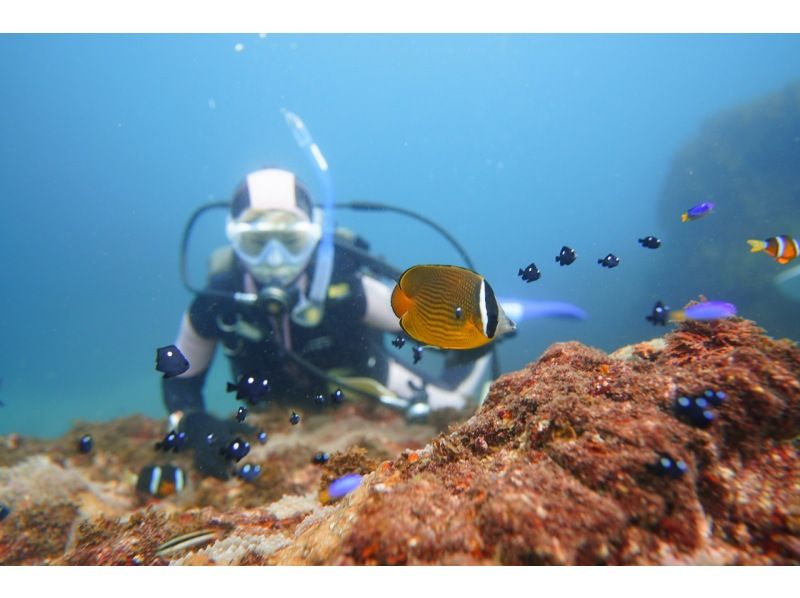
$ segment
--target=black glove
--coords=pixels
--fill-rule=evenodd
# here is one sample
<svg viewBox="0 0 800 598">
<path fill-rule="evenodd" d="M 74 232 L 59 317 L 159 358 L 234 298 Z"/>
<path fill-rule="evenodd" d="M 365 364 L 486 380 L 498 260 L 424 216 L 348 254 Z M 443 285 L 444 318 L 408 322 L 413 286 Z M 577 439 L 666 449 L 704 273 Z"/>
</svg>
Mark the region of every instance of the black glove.
<svg viewBox="0 0 800 598">
<path fill-rule="evenodd" d="M 222 480 L 229 479 L 233 470 L 233 462 L 225 456 L 224 450 L 237 436 L 242 437 L 255 431 L 252 426 L 232 420 L 223 420 L 203 411 L 197 411 L 186 414 L 180 421 L 177 431 L 186 433 L 186 445 L 194 449 L 194 465 L 196 470 L 204 476 L 209 475 Z"/>
</svg>

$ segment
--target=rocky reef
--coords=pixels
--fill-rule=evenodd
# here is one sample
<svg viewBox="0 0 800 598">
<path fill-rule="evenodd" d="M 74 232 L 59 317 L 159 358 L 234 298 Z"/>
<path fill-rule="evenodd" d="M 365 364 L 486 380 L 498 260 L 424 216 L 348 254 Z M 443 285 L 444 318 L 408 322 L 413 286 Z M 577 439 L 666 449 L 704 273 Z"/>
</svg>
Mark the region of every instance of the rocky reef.
<svg viewBox="0 0 800 598">
<path fill-rule="evenodd" d="M 434 425 L 409 425 L 390 412 L 349 405 L 332 416 L 309 417 L 293 431 L 272 430 L 266 446 L 254 447 L 251 460 L 260 463 L 264 473 L 253 483 L 190 478 L 186 491 L 161 501 L 144 501 L 135 494 L 135 471 L 153 457 L 152 445 L 162 432 L 159 422 L 136 418 L 79 427 L 59 442 L 47 443 L 24 438 L 3 438 L 0 497 L 12 510 L 0 526 L 0 564 L 396 564 L 800 564 L 800 350 L 792 341 L 771 339 L 751 321 L 733 318 L 708 323 L 688 322 L 662 337 L 608 354 L 574 342 L 554 344 L 534 363 L 498 379 L 475 415 L 437 434 Z M 698 397 L 711 390 L 726 398 L 710 407 L 714 420 L 702 427 L 680 415 L 676 401 L 681 397 Z M 320 500 L 330 481 L 351 471 L 363 474 L 361 485 L 341 500 Z M 169 538 L 205 530 L 199 541 L 170 552 L 157 550 Z M 93 455 L 75 455 L 72 439 L 88 430 L 98 439 Z M 311 462 L 315 450 L 331 452 L 324 466 Z M 682 463 L 680 471 L 667 469 L 663 463 Z"/>
</svg>

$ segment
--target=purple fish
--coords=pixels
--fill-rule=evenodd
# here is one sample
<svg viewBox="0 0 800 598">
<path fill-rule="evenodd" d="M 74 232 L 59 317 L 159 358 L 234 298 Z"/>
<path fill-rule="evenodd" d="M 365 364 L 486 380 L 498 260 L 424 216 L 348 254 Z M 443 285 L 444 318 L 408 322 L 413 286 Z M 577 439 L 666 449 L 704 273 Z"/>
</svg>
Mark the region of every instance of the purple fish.
<svg viewBox="0 0 800 598">
<path fill-rule="evenodd" d="M 332 499 L 338 499 L 348 494 L 354 490 L 360 485 L 362 477 L 360 474 L 354 473 L 349 473 L 337 479 L 331 483 L 327 490 L 328 496 Z"/>
<path fill-rule="evenodd" d="M 696 220 L 709 214 L 714 210 L 715 206 L 712 202 L 703 202 L 692 207 L 681 215 L 681 221 L 686 222 L 692 220 Z"/>
<path fill-rule="evenodd" d="M 731 303 L 718 301 L 706 301 L 688 307 L 683 310 L 683 315 L 686 319 L 697 320 L 712 320 L 731 317 L 736 315 L 737 311 L 735 306 Z"/>
</svg>

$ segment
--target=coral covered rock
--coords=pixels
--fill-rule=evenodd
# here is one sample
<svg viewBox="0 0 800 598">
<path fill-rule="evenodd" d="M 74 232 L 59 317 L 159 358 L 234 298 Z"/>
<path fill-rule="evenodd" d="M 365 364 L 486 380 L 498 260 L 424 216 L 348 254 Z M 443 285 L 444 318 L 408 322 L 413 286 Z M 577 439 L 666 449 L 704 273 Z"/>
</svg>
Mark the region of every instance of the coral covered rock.
<svg viewBox="0 0 800 598">
<path fill-rule="evenodd" d="M 574 342 L 553 345 L 533 364 L 498 378 L 477 414 L 425 444 L 421 437 L 433 431 L 384 414 L 371 424 L 356 412 L 339 413 L 333 418 L 306 419 L 306 432 L 271 430 L 268 445 L 255 447 L 252 456 L 265 470 L 255 483 L 193 478 L 183 496 L 143 504 L 134 500 L 133 480 L 96 481 L 115 469 L 115 459 L 100 452 L 89 461 L 57 463 L 44 457 L 31 457 L 0 471 L 0 496 L 12 504 L 12 512 L 0 526 L 0 563 L 122 564 L 760 564 L 800 564 L 800 350 L 793 342 L 772 340 L 750 321 L 733 318 L 709 323 L 687 322 L 668 335 L 607 354 Z M 339 500 L 322 500 L 329 482 L 349 472 L 364 474 L 360 486 Z M 681 416 L 680 399 L 711 413 L 701 422 Z M 133 461 L 140 457 L 135 443 L 153 444 L 149 436 L 122 449 Z M 313 463 L 312 455 L 319 449 L 332 453 L 327 464 Z M 168 552 L 162 544 L 174 540 Z"/>
<path fill-rule="evenodd" d="M 480 412 L 464 424 L 433 441 L 428 447 L 382 464 L 336 519 L 347 524 L 340 550 L 331 550 L 325 562 L 391 564 L 535 564 L 799 563 L 800 467 L 795 439 L 800 429 L 800 350 L 789 341 L 773 341 L 749 321 L 734 319 L 712 323 L 684 325 L 661 342 L 635 348 L 617 359 L 576 343 L 554 344 L 535 364 L 497 380 Z M 702 394 L 707 389 L 723 390 L 728 396 L 712 426 L 702 430 L 676 419 L 673 406 L 679 394 Z M 299 536 L 294 546 L 277 553 L 271 562 L 310 562 L 320 535 L 333 536 L 322 520 Z M 687 463 L 687 473 L 678 479 L 658 475 L 651 466 L 664 454 Z"/>
</svg>

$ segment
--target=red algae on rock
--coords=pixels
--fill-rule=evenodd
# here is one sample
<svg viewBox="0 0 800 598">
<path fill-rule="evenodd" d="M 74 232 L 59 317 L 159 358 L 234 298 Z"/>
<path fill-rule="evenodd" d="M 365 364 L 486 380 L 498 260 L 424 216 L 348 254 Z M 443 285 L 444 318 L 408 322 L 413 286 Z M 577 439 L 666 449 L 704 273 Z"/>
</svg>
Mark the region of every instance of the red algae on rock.
<svg viewBox="0 0 800 598">
<path fill-rule="evenodd" d="M 68 541 L 72 524 L 78 514 L 77 506 L 69 502 L 54 502 L 52 503 L 20 506 L 15 516 L 4 521 L 2 534 L 0 538 L 0 563 L 7 565 L 48 564 L 63 554 Z"/>
<path fill-rule="evenodd" d="M 498 379 L 480 411 L 467 422 L 432 443 L 416 463 L 404 458 L 395 461 L 392 474 L 377 472 L 371 481 L 372 491 L 352 509 L 357 518 L 335 563 L 596 564 L 722 563 L 797 564 L 800 464 L 794 439 L 800 432 L 800 351 L 792 342 L 771 340 L 752 323 L 738 318 L 719 322 L 685 324 L 646 351 L 640 347 L 619 360 L 574 342 L 554 345 L 534 364 Z M 728 397 L 713 425 L 702 431 L 674 418 L 673 403 L 681 393 L 701 393 L 708 388 L 726 391 Z M 664 453 L 686 462 L 688 471 L 680 480 L 655 476 L 647 466 Z M 378 492 L 384 479 L 399 473 L 402 479 Z"/>
<path fill-rule="evenodd" d="M 75 492 L 33 505 L 21 499 L 31 484 L 12 477 L 23 469 L 0 468 L 0 475 L 14 480 L 13 512 L 0 527 L 0 563 L 122 564 L 800 564 L 800 350 L 793 342 L 772 340 L 750 321 L 735 318 L 707 323 L 687 322 L 665 336 L 608 354 L 574 342 L 556 344 L 524 369 L 499 377 L 476 415 L 423 445 L 421 429 L 383 411 L 372 426 L 360 411 L 335 420 L 309 418 L 304 435 L 271 429 L 269 444 L 254 449 L 252 457 L 265 471 L 254 484 L 193 478 L 185 495 L 142 508 L 134 501 L 121 517 L 106 492 L 131 492 L 133 482 L 115 482 L 107 473 L 124 466 L 101 448 L 91 459 L 46 465 L 50 474 L 72 480 Z M 727 394 L 710 426 L 701 429 L 676 416 L 675 401 L 680 396 L 699 396 L 709 389 Z M 153 426 L 139 422 L 139 440 L 120 438 L 101 427 L 91 429 L 96 438 L 116 437 L 133 470 L 152 455 Z M 164 558 L 155 555 L 159 544 L 176 536 L 207 529 L 219 532 L 217 541 Z M 350 471 L 364 474 L 358 489 L 329 505 L 320 504 L 319 492 L 333 479 Z M 686 465 L 679 475 L 660 475 L 652 466 L 664 456 Z M 314 465 L 310 458 L 316 450 L 331 451 L 328 465 Z M 56 530 L 46 542 L 37 520 Z M 90 497 L 104 507 L 92 511 Z M 20 447 L 36 446 L 22 438 Z"/>
</svg>

